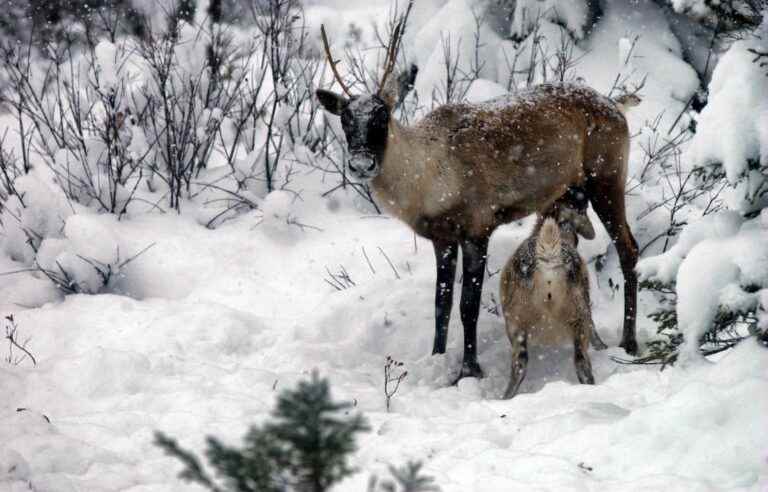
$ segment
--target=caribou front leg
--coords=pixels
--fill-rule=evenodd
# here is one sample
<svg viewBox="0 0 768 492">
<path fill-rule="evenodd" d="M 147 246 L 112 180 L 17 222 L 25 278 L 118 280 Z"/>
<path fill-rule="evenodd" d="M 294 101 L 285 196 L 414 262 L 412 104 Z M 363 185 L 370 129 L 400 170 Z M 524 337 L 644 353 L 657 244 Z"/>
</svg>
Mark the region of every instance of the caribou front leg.
<svg viewBox="0 0 768 492">
<path fill-rule="evenodd" d="M 457 242 L 447 242 L 433 241 L 437 270 L 436 279 L 435 312 L 436 327 L 432 354 L 442 354 L 446 352 L 447 336 L 453 301 L 453 289 L 455 277 L 458 246 Z"/>
<path fill-rule="evenodd" d="M 483 372 L 477 360 L 477 325 L 487 256 L 488 238 L 472 239 L 462 241 L 463 275 L 462 291 L 460 308 L 462 322 L 464 330 L 464 356 L 460 374 L 457 380 L 466 377 L 483 377 Z"/>
</svg>

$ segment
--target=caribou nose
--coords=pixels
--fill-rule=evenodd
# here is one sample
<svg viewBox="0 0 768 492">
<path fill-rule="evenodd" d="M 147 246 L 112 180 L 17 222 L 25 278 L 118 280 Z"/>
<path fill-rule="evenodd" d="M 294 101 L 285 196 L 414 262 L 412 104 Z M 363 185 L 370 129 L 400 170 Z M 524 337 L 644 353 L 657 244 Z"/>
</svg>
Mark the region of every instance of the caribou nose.
<svg viewBox="0 0 768 492">
<path fill-rule="evenodd" d="M 348 167 L 351 173 L 361 178 L 369 178 L 375 173 L 376 167 L 375 159 L 367 155 L 359 155 L 351 157 L 348 163 Z"/>
</svg>

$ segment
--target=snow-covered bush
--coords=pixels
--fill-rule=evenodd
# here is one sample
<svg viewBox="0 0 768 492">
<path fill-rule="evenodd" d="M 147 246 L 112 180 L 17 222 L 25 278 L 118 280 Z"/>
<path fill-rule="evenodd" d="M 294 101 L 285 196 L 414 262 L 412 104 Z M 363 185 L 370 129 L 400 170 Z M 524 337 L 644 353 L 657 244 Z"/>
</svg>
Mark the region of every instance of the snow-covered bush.
<svg viewBox="0 0 768 492">
<path fill-rule="evenodd" d="M 52 54 L 54 59 L 46 63 L 38 61 L 31 51 L 27 52 L 15 45 L 3 46 L 2 63 L 9 87 L 3 97 L 3 102 L 14 109 L 19 129 L 27 129 L 20 135 L 21 145 L 25 147 L 29 161 L 27 167 L 46 166 L 52 170 L 58 187 L 74 202 L 100 210 L 121 215 L 125 213 L 140 182 L 144 155 L 135 155 L 129 148 L 131 136 L 128 108 L 123 106 L 129 90 L 126 79 L 126 46 L 119 48 L 111 43 L 101 42 L 82 53 L 76 53 L 66 47 Z"/>
<path fill-rule="evenodd" d="M 499 18 L 498 5 L 468 0 L 454 0 L 443 5 L 414 36 L 414 48 L 411 56 L 420 67 L 413 95 L 423 107 L 422 114 L 440 104 L 468 101 L 476 102 L 542 82 L 553 81 L 573 81 L 577 76 L 575 68 L 586 52 L 577 44 L 591 28 L 600 12 L 597 1 L 525 1 L 511 2 L 507 19 Z M 489 90 L 484 96 L 478 91 L 478 86 Z M 493 28 L 506 22 L 506 28 Z"/>
<path fill-rule="evenodd" d="M 16 226 L 18 231 L 2 243 L 11 255 L 18 252 L 25 255 L 24 261 L 37 276 L 48 279 L 64 293 L 79 293 L 94 294 L 110 290 L 122 274 L 121 270 L 144 251 L 130 252 L 121 247 L 121 243 L 108 226 L 102 223 L 96 216 L 83 214 L 71 214 L 64 220 L 57 216 L 52 224 L 64 226 L 59 230 L 46 230 L 44 235 L 28 228 L 37 225 L 51 226 L 50 222 L 44 221 L 37 224 L 20 223 Z M 29 207 L 22 209 L 22 220 L 29 218 L 31 210 L 45 211 L 45 208 L 37 208 L 40 204 L 31 203 Z M 45 214 L 35 214 L 44 218 Z"/>
<path fill-rule="evenodd" d="M 479 79 L 494 80 L 496 75 L 496 49 L 500 41 L 499 36 L 488 26 L 482 6 L 476 2 L 465 0 L 454 0 L 447 2 L 415 35 L 413 57 L 420 69 L 415 82 L 414 94 L 426 111 L 443 104 L 463 101 L 472 82 Z"/>
<path fill-rule="evenodd" d="M 575 69 L 579 61 L 584 56 L 585 51 L 577 45 L 573 35 L 565 28 L 546 19 L 539 19 L 528 34 L 517 41 L 504 41 L 497 55 L 498 59 L 497 65 L 499 82 L 511 91 L 532 85 L 547 82 L 555 82 L 572 81 L 577 77 Z"/>
<path fill-rule="evenodd" d="M 56 182 L 55 176 L 51 170 L 42 167 L 31 170 L 29 174 L 21 175 L 12 182 L 12 192 L 3 203 L 1 218 L 4 235 L 2 242 L 2 250 L 14 260 L 27 265 L 34 263 L 37 252 L 46 238 L 59 237 L 63 234 L 66 221 L 74 212 L 66 196 Z"/>
<path fill-rule="evenodd" d="M 2 101 L 13 109 L 25 131 L 24 140 L 36 162 L 50 167 L 68 198 L 83 205 L 120 216 L 140 207 L 181 209 L 183 202 L 191 200 L 217 210 L 212 217 L 254 207 L 253 196 L 263 196 L 290 183 L 290 165 L 283 156 L 295 145 L 318 145 L 319 131 L 313 122 L 318 107 L 310 100 L 319 61 L 305 56 L 304 43 L 307 36 L 299 3 L 294 0 L 273 0 L 253 5 L 254 25 L 246 28 L 206 22 L 205 14 L 197 21 L 169 23 L 167 30 L 152 30 L 157 23 L 149 25 L 143 36 L 91 40 L 84 49 L 55 45 L 42 57 L 12 42 L 4 47 L 2 63 L 9 86 Z"/>
<path fill-rule="evenodd" d="M 709 87 L 709 101 L 696 120 L 696 131 L 681 158 L 693 189 L 720 187 L 723 191 L 724 204 L 729 210 L 692 221 L 683 230 L 676 244 L 662 255 L 643 260 L 637 268 L 646 286 L 661 293 L 663 304 L 653 315 L 670 341 L 667 345 L 661 344 L 650 358 L 672 360 L 677 357 L 678 345 L 686 339 L 679 353 L 686 361 L 700 353 L 711 354 L 732 346 L 746 336 L 758 334 L 767 328 L 765 289 L 768 285 L 768 258 L 765 251 L 766 229 L 761 219 L 749 219 L 762 210 L 763 216 L 768 202 L 768 83 L 763 68 L 755 63 L 754 51 L 765 50 L 764 32 L 757 35 L 734 42 L 714 69 Z M 708 214 L 712 203 L 712 196 L 685 194 L 685 205 Z"/>
<path fill-rule="evenodd" d="M 758 334 L 768 323 L 768 253 L 764 245 L 768 237 L 768 230 L 759 218 L 746 221 L 735 211 L 723 211 L 706 217 L 685 227 L 675 245 L 663 254 L 642 260 L 637 268 L 642 284 L 660 294 L 660 307 L 650 316 L 659 324 L 659 334 L 664 336 L 650 345 L 650 353 L 644 360 L 664 363 L 673 362 L 678 356 L 678 346 L 685 341 L 680 355 L 687 361 L 697 357 L 698 352 L 709 355 L 731 347 L 745 337 Z"/>
<path fill-rule="evenodd" d="M 723 56 L 714 71 L 709 88 L 709 101 L 697 119 L 696 134 L 690 145 L 686 160 L 695 167 L 701 169 L 702 175 L 723 175 L 729 186 L 727 200 L 730 208 L 747 214 L 763 208 L 768 202 L 768 77 L 758 64 L 753 63 L 754 56 L 749 49 L 765 50 L 768 45 L 768 39 L 763 40 L 751 38 L 735 42 Z"/>
<path fill-rule="evenodd" d="M 0 215 L 4 236 L 0 242 L 0 250 L 13 260 L 25 266 L 40 278 L 47 278 L 64 293 L 97 293 L 110 289 L 121 273 L 121 268 L 128 264 L 138 253 L 125 250 L 107 225 L 86 208 L 69 200 L 58 184 L 54 174 L 49 168 L 39 167 L 13 181 L 13 192 L 5 201 Z"/>
<path fill-rule="evenodd" d="M 768 118 L 768 80 L 763 67 L 756 63 L 755 52 L 765 51 L 768 20 L 758 30 L 732 43 L 716 64 L 707 88 L 708 100 L 700 114 L 692 113 L 690 138 L 681 133 L 679 137 L 662 139 L 661 145 L 644 147 L 646 158 L 643 169 L 659 165 L 673 178 L 666 180 L 672 193 L 648 208 L 648 214 L 662 205 L 669 209 L 669 225 L 667 231 L 656 238 L 665 238 L 662 254 L 641 260 L 638 267 L 642 287 L 654 292 L 659 306 L 649 315 L 657 324 L 660 337 L 650 342 L 648 352 L 640 361 L 665 364 L 679 359 L 686 361 L 719 352 L 733 346 L 745 337 L 762 334 L 768 325 L 765 294 L 768 283 L 768 257 L 765 252 L 766 228 L 758 215 L 765 214 L 768 203 Z M 707 7 L 700 2 L 676 2 L 675 8 L 694 16 L 693 9 Z M 672 164 L 664 164 L 669 144 L 677 141 Z M 669 241 L 678 234 L 676 243 L 668 249 Z M 712 15 L 712 11 L 701 11 L 702 16 Z"/>
<path fill-rule="evenodd" d="M 307 41 L 309 31 L 298 0 L 271 0 L 250 5 L 251 23 L 236 25 L 219 24 L 200 7 L 191 17 L 173 9 L 141 10 L 148 21 L 141 36 L 125 36 L 120 29 L 105 37 L 91 30 L 84 43 L 52 43 L 42 52 L 16 42 L 5 43 L 0 52 L 0 72 L 7 88 L 0 100 L 9 113 L 3 116 L 7 130 L 0 155 L 0 209 L 2 224 L 1 249 L 15 262 L 49 280 L 66 293 L 108 291 L 122 268 L 136 251 L 126 251 L 112 235 L 107 220 L 86 222 L 92 213 L 109 213 L 120 219 L 144 212 L 163 212 L 191 205 L 200 223 L 212 228 L 242 212 L 264 207 L 264 229 L 282 238 L 313 226 L 300 223 L 289 208 L 298 195 L 288 193 L 295 178 L 320 169 L 330 189 L 326 193 L 352 188 L 362 200 L 373 203 L 370 192 L 363 184 L 350 184 L 344 171 L 344 141 L 321 114 L 312 93 L 327 71 Z M 91 252 L 78 238 L 92 231 L 101 249 Z"/>
<path fill-rule="evenodd" d="M 510 32 L 511 38 L 523 39 L 536 29 L 540 21 L 544 20 L 564 27 L 577 38 L 583 38 L 597 20 L 602 13 L 599 2 L 595 0 L 570 0 L 566 1 L 558 0 L 516 0 L 512 15 L 512 22 Z"/>
<path fill-rule="evenodd" d="M 682 13 L 706 24 L 716 26 L 719 31 L 736 31 L 746 29 L 752 29 L 760 23 L 760 19 L 766 7 L 764 0 L 720 0 L 716 1 L 706 0 L 666 0 L 671 4 L 675 11 Z"/>
</svg>

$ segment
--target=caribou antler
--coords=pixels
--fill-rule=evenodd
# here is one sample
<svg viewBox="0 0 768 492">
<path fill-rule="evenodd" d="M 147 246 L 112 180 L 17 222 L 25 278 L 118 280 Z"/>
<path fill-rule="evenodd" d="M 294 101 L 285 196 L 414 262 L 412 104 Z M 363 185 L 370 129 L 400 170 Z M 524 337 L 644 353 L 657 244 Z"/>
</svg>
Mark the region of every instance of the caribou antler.
<svg viewBox="0 0 768 492">
<path fill-rule="evenodd" d="M 378 94 L 380 95 L 384 88 L 387 79 L 394 68 L 396 62 L 397 52 L 403 20 L 401 19 L 396 26 L 389 44 L 384 64 L 385 69 L 379 86 Z"/>
<path fill-rule="evenodd" d="M 414 0 L 410 0 L 410 1 L 405 13 L 400 18 L 393 31 L 387 48 L 387 52 L 384 64 L 385 69 L 378 90 L 377 95 L 381 95 L 387 80 L 396 65 L 397 54 L 399 50 L 406 23 L 413 6 Z"/>
<path fill-rule="evenodd" d="M 343 81 L 336 67 L 340 60 L 338 61 L 334 61 L 331 53 L 329 44 L 326 32 L 324 27 L 321 23 L 321 37 L 323 42 L 325 53 L 331 68 L 333 74 L 336 80 L 339 84 L 341 88 L 348 96 L 352 96 L 351 92 Z"/>
</svg>

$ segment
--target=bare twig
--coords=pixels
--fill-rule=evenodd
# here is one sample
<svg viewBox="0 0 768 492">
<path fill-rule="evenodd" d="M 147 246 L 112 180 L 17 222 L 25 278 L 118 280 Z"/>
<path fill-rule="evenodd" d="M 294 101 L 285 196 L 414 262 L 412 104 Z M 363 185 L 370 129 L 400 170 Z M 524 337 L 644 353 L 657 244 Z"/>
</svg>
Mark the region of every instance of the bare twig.
<svg viewBox="0 0 768 492">
<path fill-rule="evenodd" d="M 381 80 L 379 84 L 378 94 L 380 95 L 384 89 L 387 80 L 395 66 L 400 47 L 407 22 L 414 4 L 414 0 L 410 0 L 405 12 L 399 19 L 391 33 L 387 48 L 387 52 L 384 65 L 384 69 Z"/>
<path fill-rule="evenodd" d="M 396 268 L 388 256 L 383 249 L 379 246 L 378 249 L 382 255 L 386 260 L 392 269 L 394 273 L 396 278 L 399 279 L 401 278 Z"/>
<path fill-rule="evenodd" d="M 376 272 L 365 250 L 364 246 L 361 246 L 362 252 L 371 271 L 375 276 Z"/>
<path fill-rule="evenodd" d="M 332 273 L 328 267 L 324 267 L 329 277 L 322 279 L 336 290 L 339 291 L 347 289 L 356 285 L 349 274 L 346 270 L 343 265 L 340 265 L 338 273 Z"/>
<path fill-rule="evenodd" d="M 384 389 L 386 409 L 389 413 L 391 404 L 391 400 L 398 390 L 400 385 L 407 375 L 408 371 L 403 369 L 404 363 L 395 360 L 390 356 L 388 355 L 385 360 L 384 371 Z"/>
<path fill-rule="evenodd" d="M 5 339 L 8 340 L 8 355 L 6 356 L 6 360 L 9 364 L 18 365 L 25 359 L 28 358 L 32 362 L 33 366 L 36 366 L 37 362 L 33 354 L 26 348 L 29 341 L 29 338 L 21 342 L 17 339 L 18 333 L 18 326 L 12 314 L 5 317 L 7 322 L 5 332 Z M 20 351 L 21 355 L 14 354 L 14 349 Z"/>
</svg>

